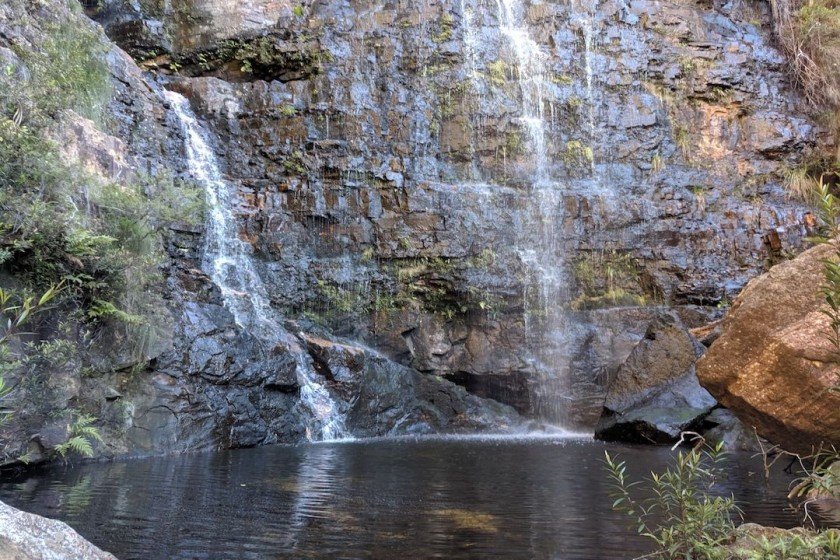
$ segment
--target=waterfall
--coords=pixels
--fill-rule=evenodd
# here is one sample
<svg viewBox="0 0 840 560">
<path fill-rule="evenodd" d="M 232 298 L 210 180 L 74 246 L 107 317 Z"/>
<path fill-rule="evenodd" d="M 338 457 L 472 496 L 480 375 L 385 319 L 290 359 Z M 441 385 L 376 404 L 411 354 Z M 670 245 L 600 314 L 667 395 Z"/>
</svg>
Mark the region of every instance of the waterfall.
<svg viewBox="0 0 840 560">
<path fill-rule="evenodd" d="M 178 93 L 167 91 L 163 94 L 170 104 L 184 135 L 188 167 L 193 179 L 204 188 L 208 211 L 202 268 L 221 290 L 225 305 L 232 313 L 237 325 L 265 341 L 290 344 L 289 336 L 281 324 L 281 319 L 271 307 L 267 291 L 254 265 L 251 245 L 241 240 L 235 210 L 239 202 L 236 189 L 223 179 L 216 156 L 208 142 L 208 135 L 190 108 L 188 100 Z M 308 418 L 307 437 L 312 440 L 332 440 L 347 437 L 344 419 L 327 389 L 320 383 L 317 375 L 301 353 L 296 353 L 301 412 Z"/>
<path fill-rule="evenodd" d="M 544 112 L 544 95 L 546 71 L 545 64 L 547 57 L 537 42 L 531 38 L 525 19 L 525 11 L 521 0 L 496 0 L 500 30 L 511 46 L 517 59 L 517 71 L 518 83 L 522 99 L 521 103 L 522 115 L 521 120 L 527 130 L 533 151 L 536 170 L 534 180 L 538 184 L 547 180 L 546 170 L 547 152 Z"/>
<path fill-rule="evenodd" d="M 479 45 L 477 32 L 475 24 L 476 13 L 468 4 L 468 0 L 460 0 L 462 37 L 462 41 L 464 45 L 466 76 L 475 93 L 473 100 L 476 108 L 480 111 L 482 103 L 480 77 L 477 67 L 477 52 Z M 470 160 L 469 177 L 471 181 L 481 181 L 482 176 L 474 157 Z M 475 139 L 475 129 L 470 135 L 470 153 L 474 154 L 476 150 Z"/>
<path fill-rule="evenodd" d="M 593 83 L 592 53 L 593 31 L 593 21 L 589 18 L 585 18 L 582 22 L 582 26 L 584 38 L 584 57 L 586 84 L 588 107 L 588 123 L 590 142 L 590 146 L 595 141 L 595 109 Z M 594 171 L 594 157 L 591 163 Z"/>
<path fill-rule="evenodd" d="M 572 2 L 573 10 L 580 15 L 576 18 L 576 22 L 580 29 L 583 39 L 584 46 L 583 57 L 583 63 L 585 74 L 587 105 L 587 122 L 590 146 L 594 146 L 596 138 L 596 124 L 595 111 L 596 103 L 594 89 L 593 50 L 595 35 L 595 24 L 597 0 L 590 4 L 587 0 L 577 0 Z M 590 169 L 593 177 L 597 180 L 594 157 L 590 161 Z"/>
<path fill-rule="evenodd" d="M 501 34 L 515 55 L 517 83 L 521 100 L 521 122 L 528 135 L 534 168 L 527 207 L 527 221 L 523 224 L 517 251 L 528 274 L 523 293 L 525 334 L 529 347 L 534 349 L 532 365 L 538 376 L 531 389 L 532 405 L 537 417 L 563 428 L 569 424 L 569 405 L 571 390 L 571 358 L 567 355 L 569 330 L 572 326 L 567 315 L 568 288 L 563 239 L 559 236 L 563 217 L 563 186 L 552 179 L 549 167 L 548 132 L 544 113 L 548 71 L 547 67 L 548 55 L 534 38 L 528 25 L 525 5 L 522 0 L 496 0 L 497 16 Z"/>
<path fill-rule="evenodd" d="M 461 0 L 460 3 L 462 19 L 463 37 L 463 41 L 465 49 L 465 55 L 468 74 L 470 80 L 474 81 L 478 78 L 477 63 L 477 51 L 478 39 L 475 26 L 475 12 L 468 4 L 467 0 Z"/>
</svg>

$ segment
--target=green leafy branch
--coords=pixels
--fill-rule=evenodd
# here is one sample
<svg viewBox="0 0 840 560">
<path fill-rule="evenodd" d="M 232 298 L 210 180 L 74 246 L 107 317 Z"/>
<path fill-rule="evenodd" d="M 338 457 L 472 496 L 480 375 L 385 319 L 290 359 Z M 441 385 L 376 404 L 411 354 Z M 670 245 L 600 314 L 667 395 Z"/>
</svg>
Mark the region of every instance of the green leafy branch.
<svg viewBox="0 0 840 560">
<path fill-rule="evenodd" d="M 21 363 L 9 347 L 11 340 L 20 335 L 23 327 L 37 314 L 44 311 L 50 303 L 62 289 L 61 283 L 48 289 L 38 299 L 34 296 L 22 297 L 7 289 L 0 287 L 0 316 L 3 320 L 0 324 L 0 403 L 14 389 L 7 383 L 2 375 L 6 372 L 14 369 Z M 8 419 L 11 413 L 1 413 L 0 418 L 0 425 Z"/>
<path fill-rule="evenodd" d="M 700 445 L 686 452 L 680 450 L 671 467 L 660 473 L 651 472 L 649 478 L 643 481 L 629 481 L 626 463 L 605 452 L 605 463 L 611 482 L 612 507 L 633 519 L 637 533 L 655 542 L 658 550 L 651 556 L 669 560 L 702 560 L 716 558 L 719 547 L 730 540 L 735 528 L 732 517 L 740 513 L 732 496 L 717 496 L 711 493 L 722 472 L 721 465 L 725 457 L 721 444 L 711 447 L 701 441 Z M 635 496 L 641 488 L 650 497 L 640 498 Z"/>
</svg>

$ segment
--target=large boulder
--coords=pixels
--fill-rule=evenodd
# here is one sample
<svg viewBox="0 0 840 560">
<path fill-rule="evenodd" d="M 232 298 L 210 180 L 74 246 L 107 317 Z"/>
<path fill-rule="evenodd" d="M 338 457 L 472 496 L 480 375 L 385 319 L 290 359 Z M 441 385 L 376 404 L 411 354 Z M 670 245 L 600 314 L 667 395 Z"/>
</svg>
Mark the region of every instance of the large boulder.
<svg viewBox="0 0 840 560">
<path fill-rule="evenodd" d="M 808 453 L 821 443 L 840 443 L 840 393 L 831 389 L 840 382 L 840 356 L 829 339 L 829 318 L 823 313 L 824 303 L 820 289 L 824 282 L 824 259 L 833 258 L 836 246 L 822 245 L 807 251 L 796 258 L 778 265 L 765 274 L 751 281 L 738 297 L 722 323 L 721 334 L 698 364 L 698 375 L 702 384 L 725 406 L 731 410 L 748 426 L 753 426 L 761 436 L 791 451 Z"/>
<path fill-rule="evenodd" d="M 86 540 L 65 523 L 20 511 L 0 502 L 0 559 L 9 560 L 117 560 L 114 556 L 101 550 Z"/>
<path fill-rule="evenodd" d="M 695 373 L 695 361 L 703 350 L 675 315 L 663 313 L 650 324 L 643 340 L 638 343 L 609 385 L 602 414 L 597 426 L 595 435 L 597 439 L 660 443 L 672 442 L 678 439 L 682 431 L 696 428 L 716 404 L 714 398 L 700 386 Z"/>
</svg>

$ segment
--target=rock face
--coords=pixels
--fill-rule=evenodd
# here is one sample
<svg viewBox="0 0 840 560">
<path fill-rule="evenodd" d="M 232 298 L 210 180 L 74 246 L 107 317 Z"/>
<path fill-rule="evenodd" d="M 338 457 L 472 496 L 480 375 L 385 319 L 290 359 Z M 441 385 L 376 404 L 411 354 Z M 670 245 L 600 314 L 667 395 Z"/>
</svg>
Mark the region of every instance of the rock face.
<svg viewBox="0 0 840 560">
<path fill-rule="evenodd" d="M 3 456 L 0 465 L 13 464 L 24 459 L 30 464 L 50 459 L 70 434 L 68 410 L 83 410 L 95 417 L 105 442 L 94 450 L 98 456 L 120 456 L 297 442 L 317 437 L 326 419 L 313 416 L 301 402 L 302 378 L 314 375 L 336 397 L 340 414 L 346 418 L 348 435 L 382 435 L 413 432 L 514 429 L 520 421 L 514 409 L 473 395 L 447 380 L 423 376 L 417 371 L 350 342 L 334 343 L 323 333 L 321 346 L 312 344 L 306 330 L 323 331 L 314 324 L 279 326 L 272 340 L 263 340 L 237 325 L 223 301 L 218 287 L 200 270 L 204 228 L 175 223 L 165 234 L 166 257 L 162 265 L 168 299 L 156 312 L 159 331 L 141 357 L 132 353 L 123 328 L 102 329 L 95 345 L 69 349 L 66 361 L 39 370 L 39 383 L 23 383 L 28 371 L 12 371 L 5 379 L 15 390 L 3 399 L 3 407 L 14 413 L 0 428 Z M 190 170 L 184 167 L 184 136 L 158 87 L 133 61 L 102 35 L 115 90 L 101 128 L 75 114 L 60 115 L 54 130 L 64 149 L 64 157 L 107 180 L 122 181 L 138 173 L 179 175 L 188 179 Z M 0 48 L 33 49 L 58 21 L 89 27 L 96 26 L 72 7 L 74 0 L 32 4 L 25 0 L 0 5 Z M 340 370 L 335 366 L 338 355 L 346 362 Z"/>
<path fill-rule="evenodd" d="M 694 363 L 703 350 L 688 332 L 676 316 L 664 314 L 660 316 L 649 326 L 644 338 L 633 350 L 608 387 L 603 413 L 595 431 L 596 439 L 664 443 L 676 441 L 682 431 L 699 428 L 701 422 L 716 404 L 716 400 L 698 383 Z"/>
<path fill-rule="evenodd" d="M 64 523 L 20 511 L 0 502 L 0 559 L 9 560 L 117 560 L 114 556 L 97 548 Z"/>
<path fill-rule="evenodd" d="M 333 342 L 311 335 L 302 335 L 318 369 L 330 380 L 335 382 L 337 391 L 351 404 L 346 417 L 355 435 L 363 437 L 372 436 L 447 432 L 508 431 L 521 429 L 521 422 L 515 411 L 507 406 L 470 395 L 465 389 L 437 377 L 425 375 L 389 360 L 368 349 L 345 343 Z"/>
<path fill-rule="evenodd" d="M 515 52 L 502 32 L 495 4 L 469 1 L 425 3 L 267 2 L 252 0 L 238 3 L 196 2 L 187 15 L 164 4 L 110 2 L 94 17 L 147 67 L 165 74 L 172 63 L 180 70 L 170 86 L 183 92 L 216 135 L 228 178 L 241 188 L 244 233 L 253 243 L 274 302 L 289 315 L 313 318 L 340 336 L 363 341 L 396 361 L 430 375 L 443 376 L 478 394 L 501 400 L 527 415 L 538 415 L 546 392 L 573 398 L 570 423 L 591 430 L 600 413 L 605 381 L 644 333 L 653 311 L 633 315 L 615 307 L 654 303 L 711 306 L 731 298 L 783 250 L 795 250 L 802 245 L 804 209 L 784 196 L 780 177 L 804 150 L 820 142 L 820 131 L 799 113 L 779 56 L 754 22 L 769 17 L 763 5 L 601 2 L 597 10 L 548 2 L 523 2 L 523 18 L 532 37 L 545 48 L 546 173 L 558 187 L 535 203 L 533 149 L 521 119 L 522 101 Z M 577 305 L 562 338 L 538 336 L 546 327 L 539 272 L 530 251 L 550 238 L 557 281 L 567 287 L 561 298 Z M 141 53 L 121 30 L 128 20 L 138 28 L 163 30 L 153 55 Z M 591 347 L 592 342 L 611 344 L 599 330 L 607 323 L 627 339 L 616 342 L 617 356 Z M 571 380 L 545 387 L 558 370 L 543 353 L 572 364 Z"/>
<path fill-rule="evenodd" d="M 751 281 L 736 300 L 722 324 L 722 333 L 698 364 L 698 374 L 701 382 L 722 404 L 730 409 L 748 426 L 754 426 L 760 435 L 790 451 L 807 453 L 821 443 L 840 444 L 840 392 L 832 391 L 840 379 L 840 360 L 828 337 L 828 319 L 821 311 L 824 301 L 819 289 L 824 283 L 823 259 L 833 257 L 833 245 L 821 245 L 807 251 L 796 258 L 778 265 L 769 272 Z"/>
</svg>

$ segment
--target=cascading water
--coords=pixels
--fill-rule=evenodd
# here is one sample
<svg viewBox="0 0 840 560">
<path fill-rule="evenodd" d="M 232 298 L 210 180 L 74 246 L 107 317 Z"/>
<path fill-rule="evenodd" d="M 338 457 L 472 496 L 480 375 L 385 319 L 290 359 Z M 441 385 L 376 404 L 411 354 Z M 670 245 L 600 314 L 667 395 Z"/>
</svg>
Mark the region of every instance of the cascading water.
<svg viewBox="0 0 840 560">
<path fill-rule="evenodd" d="M 595 109 L 593 84 L 594 78 L 593 74 L 592 61 L 593 24 L 591 18 L 587 18 L 582 22 L 582 26 L 584 37 L 584 43 L 585 49 L 584 53 L 586 80 L 586 84 L 588 103 L 588 122 L 590 142 L 594 141 L 595 137 Z M 594 167 L 594 158 L 591 163 Z"/>
<path fill-rule="evenodd" d="M 587 6 L 583 4 L 588 0 L 579 0 L 579 6 L 577 1 L 573 3 L 577 12 L 582 14 L 577 19 L 577 24 L 583 37 L 584 48 L 583 55 L 583 64 L 585 73 L 587 106 L 587 122 L 590 146 L 595 144 L 596 136 L 596 121 L 595 110 L 596 104 L 595 100 L 593 60 L 593 48 L 595 28 L 595 6 Z M 597 181 L 594 157 L 590 161 L 590 170 Z"/>
<path fill-rule="evenodd" d="M 191 110 L 187 99 L 175 92 L 167 91 L 164 95 L 169 103 L 185 136 L 187 161 L 193 179 L 204 188 L 208 211 L 202 267 L 220 289 L 226 306 L 231 311 L 237 324 L 261 339 L 274 343 L 290 343 L 278 317 L 271 307 L 267 292 L 251 257 L 251 246 L 239 238 L 239 225 L 234 212 L 238 202 L 236 190 L 222 178 L 217 158 L 206 139 L 208 135 Z M 301 354 L 297 352 L 301 413 L 308 418 L 307 437 L 311 440 L 333 440 L 347 437 L 344 419 L 327 389 L 319 382 L 317 375 Z"/>
<path fill-rule="evenodd" d="M 475 24 L 475 12 L 468 4 L 467 0 L 461 0 L 460 3 L 462 19 L 463 36 L 462 40 L 464 45 L 467 70 L 470 81 L 478 79 L 477 62 L 477 46 L 478 41 Z"/>
<path fill-rule="evenodd" d="M 546 55 L 542 51 L 539 44 L 531 38 L 525 19 L 524 7 L 520 0 L 496 0 L 499 20 L 500 30 L 514 51 L 517 61 L 517 78 L 522 99 L 521 104 L 522 115 L 521 121 L 527 131 L 534 154 L 533 160 L 535 164 L 534 182 L 538 185 L 547 180 L 546 169 L 547 155 L 546 134 L 544 114 L 544 95 L 546 72 L 545 67 Z"/>
<path fill-rule="evenodd" d="M 466 78 L 476 93 L 474 100 L 477 108 L 481 109 L 480 80 L 480 74 L 478 70 L 478 54 L 479 40 L 475 23 L 476 14 L 472 7 L 468 5 L 468 0 L 460 0 L 462 36 L 462 41 L 464 46 Z M 480 182 L 482 176 L 474 159 L 470 162 L 469 173 L 469 179 Z M 475 137 L 470 135 L 470 153 L 475 153 Z"/>
<path fill-rule="evenodd" d="M 521 98 L 521 123 L 527 132 L 532 152 L 533 171 L 527 209 L 528 223 L 523 223 L 522 239 L 517 250 L 529 277 L 525 284 L 525 327 L 529 345 L 534 351 L 534 367 L 539 377 L 531 392 L 535 412 L 543 420 L 564 427 L 568 425 L 568 413 L 571 388 L 570 358 L 567 354 L 567 338 L 570 324 L 566 311 L 568 292 L 564 250 L 558 233 L 562 218 L 563 188 L 551 178 L 548 159 L 549 149 L 545 116 L 548 56 L 534 39 L 526 22 L 525 6 L 521 0 L 496 0 L 500 32 L 515 55 L 517 81 Z"/>
</svg>

